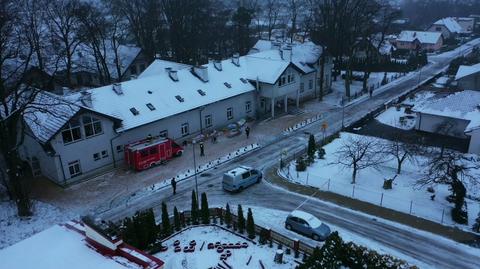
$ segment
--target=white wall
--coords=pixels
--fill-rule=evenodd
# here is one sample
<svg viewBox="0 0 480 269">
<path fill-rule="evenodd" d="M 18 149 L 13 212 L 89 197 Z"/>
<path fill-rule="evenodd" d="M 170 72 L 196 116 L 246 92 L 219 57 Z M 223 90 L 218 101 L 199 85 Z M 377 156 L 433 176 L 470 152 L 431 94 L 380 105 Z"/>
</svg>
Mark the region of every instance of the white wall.
<svg viewBox="0 0 480 269">
<path fill-rule="evenodd" d="M 470 142 L 468 152 L 470 153 L 479 154 L 480 156 L 480 129 L 475 129 L 477 130 L 473 130 L 470 134 L 469 132 L 471 139 L 470 137 Z"/>
<path fill-rule="evenodd" d="M 445 117 L 422 113 L 417 113 L 416 129 L 422 131 L 434 133 L 444 134 L 441 132 L 447 132 L 443 135 L 447 135 L 462 138 L 469 138 L 463 133 L 470 121 L 458 119 Z M 442 131 L 439 130 L 442 129 Z"/>
</svg>

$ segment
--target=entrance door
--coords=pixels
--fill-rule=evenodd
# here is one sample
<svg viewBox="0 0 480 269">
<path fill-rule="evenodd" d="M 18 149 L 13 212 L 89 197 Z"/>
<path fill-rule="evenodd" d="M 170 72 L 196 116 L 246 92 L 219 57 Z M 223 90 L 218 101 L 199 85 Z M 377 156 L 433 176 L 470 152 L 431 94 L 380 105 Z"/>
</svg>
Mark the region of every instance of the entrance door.
<svg viewBox="0 0 480 269">
<path fill-rule="evenodd" d="M 37 177 L 41 175 L 41 170 L 39 161 L 37 157 L 32 157 L 31 164 L 32 169 L 32 173 L 34 177 Z"/>
</svg>

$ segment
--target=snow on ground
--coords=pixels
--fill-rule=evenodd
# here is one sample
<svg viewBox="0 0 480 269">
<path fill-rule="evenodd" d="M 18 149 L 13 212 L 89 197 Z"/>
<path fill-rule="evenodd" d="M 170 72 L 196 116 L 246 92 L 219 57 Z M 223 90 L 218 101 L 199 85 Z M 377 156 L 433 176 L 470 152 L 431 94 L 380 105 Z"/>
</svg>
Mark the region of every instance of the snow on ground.
<svg viewBox="0 0 480 269">
<path fill-rule="evenodd" d="M 163 245 L 168 247 L 167 252 L 160 252 L 154 255 L 165 262 L 165 269 L 173 269 L 182 268 L 187 269 L 215 267 L 220 261 L 220 254 L 214 249 L 208 249 L 207 244 L 216 242 L 227 243 L 247 242 L 249 247 L 238 249 L 231 249 L 231 256 L 227 258 L 227 263 L 234 268 L 245 268 L 250 256 L 253 256 L 248 267 L 255 268 L 260 268 L 260 259 L 266 268 L 294 268 L 296 264 L 293 257 L 293 250 L 291 255 L 284 254 L 284 264 L 275 264 L 273 261 L 275 254 L 276 248 L 269 248 L 268 245 L 256 245 L 249 241 L 235 234 L 214 226 L 200 226 L 198 227 L 192 227 L 165 241 Z M 195 240 L 196 244 L 195 251 L 188 253 L 183 252 L 174 253 L 174 240 L 180 240 L 180 247 L 188 246 L 191 240 Z M 204 242 L 203 250 L 199 250 Z"/>
<path fill-rule="evenodd" d="M 414 128 L 416 120 L 416 114 L 405 114 L 405 107 L 398 107 L 398 109 L 395 107 L 390 107 L 383 113 L 376 117 L 376 119 L 383 124 L 402 129 L 406 130 L 410 130 Z"/>
<path fill-rule="evenodd" d="M 317 160 L 304 172 L 297 172 L 295 168 L 295 162 L 290 163 L 288 169 L 281 170 L 280 174 L 293 182 L 317 187 L 322 190 L 336 193 L 406 213 L 448 225 L 471 231 L 471 227 L 480 210 L 479 203 L 466 198 L 468 208 L 469 226 L 456 224 L 451 218 L 451 210 L 453 205 L 444 199 L 450 194 L 448 185 L 439 184 L 433 186 L 435 190 L 435 199 L 431 200 L 432 193 L 427 192 L 427 186 L 419 186 L 415 184 L 418 179 L 422 178 L 425 167 L 425 159 L 419 157 L 417 164 L 406 160 L 402 167 L 402 172 L 394 181 L 392 190 L 383 189 L 384 179 L 392 178 L 396 173 L 396 160 L 390 160 L 375 168 L 368 168 L 358 172 L 356 184 L 351 184 L 352 170 L 335 163 L 337 159 L 335 153 L 349 137 L 354 137 L 359 135 L 347 133 L 341 133 L 341 138 L 335 140 L 324 147 L 326 154 L 324 160 Z M 466 183 L 467 194 L 478 198 L 480 186 Z M 371 137 L 381 143 L 386 140 Z"/>
<path fill-rule="evenodd" d="M 289 237 L 298 239 L 303 242 L 312 246 L 317 246 L 321 247 L 324 243 L 318 242 L 289 230 L 286 229 L 284 225 L 286 218 L 290 212 L 260 207 L 251 207 L 256 224 L 266 227 L 268 227 L 277 232 Z M 358 245 L 362 245 L 368 248 L 376 251 L 382 254 L 388 254 L 406 261 L 412 265 L 416 265 L 423 269 L 427 269 L 432 267 L 426 265 L 411 257 L 402 254 L 397 251 L 384 246 L 369 239 L 353 233 L 334 225 L 328 223 L 324 223 L 330 227 L 332 231 L 337 231 L 345 242 L 352 242 Z"/>
<path fill-rule="evenodd" d="M 15 205 L 10 202 L 0 202 L 0 249 L 2 249 L 34 235 L 50 227 L 55 224 L 63 223 L 76 217 L 76 215 L 68 211 L 64 211 L 51 205 L 42 202 L 34 201 L 34 214 L 32 217 L 24 218 L 19 218 L 17 215 L 17 210 Z"/>
</svg>

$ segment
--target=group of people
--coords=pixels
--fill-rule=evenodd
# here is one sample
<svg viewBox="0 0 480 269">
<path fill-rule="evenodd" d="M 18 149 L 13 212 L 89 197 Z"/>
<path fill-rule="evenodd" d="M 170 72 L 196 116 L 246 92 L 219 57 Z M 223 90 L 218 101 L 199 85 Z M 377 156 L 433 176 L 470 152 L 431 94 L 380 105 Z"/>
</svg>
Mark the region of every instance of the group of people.
<svg viewBox="0 0 480 269">
<path fill-rule="evenodd" d="M 173 195 L 177 194 L 176 193 L 176 189 L 177 183 L 175 179 L 175 177 L 174 176 L 171 180 L 171 184 L 173 192 Z M 202 142 L 200 143 L 199 144 L 200 152 L 200 156 L 205 156 L 205 147 L 203 142 Z M 249 138 L 250 132 L 250 128 L 248 125 L 245 129 L 245 134 L 247 139 Z"/>
</svg>

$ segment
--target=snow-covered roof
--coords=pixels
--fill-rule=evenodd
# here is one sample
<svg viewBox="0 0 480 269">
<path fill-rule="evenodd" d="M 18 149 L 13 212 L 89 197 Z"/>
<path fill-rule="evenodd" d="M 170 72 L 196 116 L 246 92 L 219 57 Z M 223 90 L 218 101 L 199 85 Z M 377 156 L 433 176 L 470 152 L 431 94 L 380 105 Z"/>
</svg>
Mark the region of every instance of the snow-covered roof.
<svg viewBox="0 0 480 269">
<path fill-rule="evenodd" d="M 138 77 L 139 78 L 144 78 L 150 76 L 159 74 L 164 73 L 166 68 L 170 68 L 173 70 L 177 70 L 177 71 L 185 68 L 189 68 L 192 66 L 188 65 L 159 59 L 155 59 Z"/>
<path fill-rule="evenodd" d="M 0 263 L 2 268 L 15 269 L 35 268 L 36 269 L 55 269 L 59 268 L 78 269 L 123 269 L 127 268 L 134 269 L 142 267 L 129 261 L 122 257 L 117 256 L 109 257 L 101 254 L 87 244 L 84 236 L 80 233 L 63 226 L 56 225 L 48 229 L 16 244 L 0 251 Z"/>
<path fill-rule="evenodd" d="M 448 18 L 444 18 L 440 19 L 433 23 L 433 25 L 445 26 L 451 33 L 461 33 L 463 32 L 463 28 L 460 25 L 455 19 L 451 17 L 446 17 Z"/>
<path fill-rule="evenodd" d="M 308 213 L 300 210 L 295 210 L 291 212 L 290 215 L 294 217 L 297 217 L 304 220 L 308 223 L 310 227 L 315 228 L 321 226 L 322 222 L 317 218 L 311 214 Z"/>
<path fill-rule="evenodd" d="M 212 63 L 205 65 L 208 69 L 208 81 L 204 82 L 192 73 L 190 68 L 177 70 L 178 81 L 174 81 L 167 73 L 163 73 L 132 80 L 121 83 L 121 94 L 114 92 L 113 85 L 87 90 L 91 97 L 90 109 L 122 120 L 122 125 L 117 131 L 123 131 L 209 104 L 255 90 L 254 86 L 245 79 L 249 79 L 253 76 L 247 72 L 247 62 L 249 57 L 240 57 L 240 66 L 234 65 L 231 60 L 222 60 L 222 71 L 217 70 Z M 271 74 L 276 64 L 272 67 L 263 65 L 257 71 L 260 77 L 262 73 Z M 75 98 L 79 99 L 82 95 L 78 93 Z M 137 111 L 135 116 L 132 111 L 132 107 Z M 267 75 L 266 79 L 273 79 Z M 150 109 L 146 104 L 151 104 Z"/>
<path fill-rule="evenodd" d="M 268 59 L 283 60 L 280 51 L 289 48 L 292 50 L 291 61 L 294 65 L 305 73 L 309 73 L 316 70 L 311 66 L 316 63 L 320 57 L 322 53 L 322 48 L 312 42 L 298 43 L 297 42 L 291 43 L 273 41 L 265 40 L 258 40 L 249 53 L 251 55 L 256 55 L 256 57 L 264 57 Z M 290 59 L 285 59 L 285 61 L 290 61 Z M 263 53 L 268 51 L 270 53 Z"/>
<path fill-rule="evenodd" d="M 416 38 L 420 43 L 425 44 L 436 44 L 441 37 L 442 34 L 439 32 L 434 32 L 414 31 L 410 31 L 406 30 L 401 32 L 397 38 L 397 41 L 406 42 L 413 42 Z"/>
<path fill-rule="evenodd" d="M 431 102 L 426 102 L 419 106 L 414 106 L 414 111 L 418 112 L 435 115 L 460 119 L 471 121 L 470 122 L 464 131 L 467 132 L 480 127 L 480 92 L 478 91 L 466 90 L 449 95 L 443 98 L 437 99 Z"/>
<path fill-rule="evenodd" d="M 461 65 L 458 70 L 455 77 L 455 80 L 457 80 L 473 74 L 480 72 L 480 63 L 475 65 L 469 66 Z"/>
</svg>

